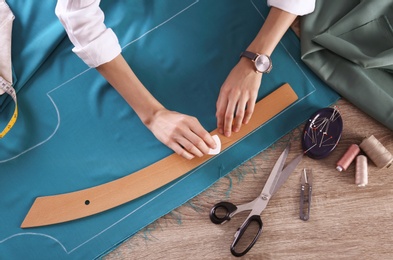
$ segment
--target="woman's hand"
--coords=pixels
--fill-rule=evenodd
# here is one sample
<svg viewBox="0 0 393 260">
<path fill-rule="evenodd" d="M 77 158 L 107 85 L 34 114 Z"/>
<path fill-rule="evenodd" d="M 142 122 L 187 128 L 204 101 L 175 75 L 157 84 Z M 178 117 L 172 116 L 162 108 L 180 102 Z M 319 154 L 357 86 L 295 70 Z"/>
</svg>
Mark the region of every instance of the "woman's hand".
<svg viewBox="0 0 393 260">
<path fill-rule="evenodd" d="M 191 159 L 196 156 L 201 157 L 209 152 L 210 148 L 214 149 L 217 146 L 210 134 L 206 131 L 195 117 L 190 116 L 163 108 L 156 112 L 153 117 L 146 125 L 152 132 L 156 138 L 180 155 L 187 159 Z"/>
<path fill-rule="evenodd" d="M 247 124 L 253 113 L 259 87 L 261 85 L 262 75 L 255 72 L 254 67 L 251 61 L 245 58 L 241 58 L 237 65 L 233 68 L 222 86 L 217 102 L 217 110 L 216 114 L 217 120 L 217 127 L 220 133 L 229 137 L 232 131 L 236 132 L 240 130 L 241 124 Z M 295 19 L 297 15 L 288 12 L 278 8 L 272 7 L 267 17 L 260 30 L 255 38 L 245 50 L 270 56 L 284 34 L 288 29 Z"/>
<path fill-rule="evenodd" d="M 261 82 L 262 74 L 256 72 L 254 66 L 251 61 L 245 58 L 241 58 L 239 62 L 232 70 L 226 79 L 221 88 L 216 105 L 217 109 L 216 113 L 217 121 L 217 126 L 219 133 L 223 134 L 228 137 L 231 135 L 232 131 L 237 132 L 240 130 L 242 124 L 247 124 L 253 114 L 258 92 Z"/>
<path fill-rule="evenodd" d="M 203 127 L 196 118 L 165 109 L 148 91 L 138 79 L 121 54 L 113 60 L 96 68 L 122 96 L 138 115 L 147 128 L 156 136 L 156 138 L 180 155 L 188 159 L 192 159 L 196 156 L 200 157 L 209 152 L 210 148 L 214 149 L 216 144 L 212 137 Z"/>
</svg>

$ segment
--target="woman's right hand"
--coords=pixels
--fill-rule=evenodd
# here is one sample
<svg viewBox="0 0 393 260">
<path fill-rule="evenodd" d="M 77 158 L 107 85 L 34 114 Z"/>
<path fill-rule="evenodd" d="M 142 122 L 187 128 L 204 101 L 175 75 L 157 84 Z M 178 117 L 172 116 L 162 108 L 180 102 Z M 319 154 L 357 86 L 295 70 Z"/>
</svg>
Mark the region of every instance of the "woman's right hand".
<svg viewBox="0 0 393 260">
<path fill-rule="evenodd" d="M 154 114 L 152 118 L 146 122 L 146 126 L 149 128 L 156 138 L 166 145 L 179 155 L 187 159 L 191 159 L 196 156 L 201 157 L 209 152 L 210 148 L 214 149 L 216 147 L 216 143 L 211 136 L 203 127 L 197 119 L 197 118 L 162 108 Z"/>
<path fill-rule="evenodd" d="M 166 145 L 178 154 L 187 159 L 191 159 L 196 156 L 200 157 L 208 153 L 210 148 L 214 149 L 216 144 L 212 137 L 203 127 L 195 117 L 168 110 L 160 104 L 142 84 L 128 65 L 121 53 L 116 58 L 109 62 L 102 65 L 96 68 L 122 96 L 138 115 L 147 128 L 155 135 L 157 139 Z"/>
</svg>

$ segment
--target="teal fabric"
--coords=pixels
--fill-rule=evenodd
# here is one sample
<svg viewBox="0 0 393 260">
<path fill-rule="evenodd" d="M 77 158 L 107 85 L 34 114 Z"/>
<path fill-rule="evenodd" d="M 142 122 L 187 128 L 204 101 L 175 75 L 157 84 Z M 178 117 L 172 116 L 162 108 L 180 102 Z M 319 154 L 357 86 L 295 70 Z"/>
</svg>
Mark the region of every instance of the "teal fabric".
<svg viewBox="0 0 393 260">
<path fill-rule="evenodd" d="M 33 1 L 10 1 L 6 1 L 10 6 L 13 13 L 18 16 L 13 23 L 12 55 L 13 77 L 13 84 L 16 91 L 19 91 L 34 74 L 39 67 L 41 66 L 56 47 L 65 37 L 65 33 L 62 29 L 62 25 L 58 22 L 54 12 L 55 1 L 48 1 L 44 4 L 38 5 Z M 11 100 L 6 94 L 0 97 L 0 112 L 4 109 L 5 105 Z M 38 7 L 41 10 L 37 11 Z"/>
<path fill-rule="evenodd" d="M 300 98 L 294 104 L 238 143 L 177 180 L 145 196 L 111 210 L 86 218 L 61 224 L 24 230 L 19 227 L 36 197 L 70 192 L 102 184 L 132 173 L 171 154 L 171 150 L 159 142 L 140 121 L 136 114 L 95 69 L 90 69 L 71 51 L 72 46 L 53 13 L 55 2 L 49 1 L 29 5 L 22 0 L 7 0 L 16 17 L 13 42 L 13 63 L 16 73 L 20 113 L 17 123 L 10 133 L 0 141 L 0 189 L 3 198 L 0 202 L 0 259 L 93 259 L 103 255 L 150 223 L 179 206 L 206 189 L 220 178 L 270 145 L 304 121 L 319 108 L 328 106 L 339 98 L 338 94 L 331 90 L 300 61 L 300 43 L 292 31 L 288 31 L 272 56 L 274 67 L 271 73 L 264 75 L 258 99 L 262 98 L 285 82 L 289 82 Z M 102 7 L 106 14 L 106 23 L 116 32 L 123 47 L 123 54 L 147 88 L 168 108 L 197 117 L 208 131 L 216 129 L 215 105 L 221 85 L 245 48 L 257 33 L 269 9 L 263 1 L 207 0 L 135 1 L 102 1 Z M 4 122 L 13 110 L 12 102 L 4 102 L 0 122 Z M 29 25 L 27 17 L 35 22 Z"/>
<path fill-rule="evenodd" d="M 393 130 L 393 0 L 349 0 L 345 1 L 335 0 L 317 0 L 315 13 L 304 17 L 301 24 L 302 40 L 302 60 L 331 87 L 365 112 L 389 128 Z"/>
</svg>

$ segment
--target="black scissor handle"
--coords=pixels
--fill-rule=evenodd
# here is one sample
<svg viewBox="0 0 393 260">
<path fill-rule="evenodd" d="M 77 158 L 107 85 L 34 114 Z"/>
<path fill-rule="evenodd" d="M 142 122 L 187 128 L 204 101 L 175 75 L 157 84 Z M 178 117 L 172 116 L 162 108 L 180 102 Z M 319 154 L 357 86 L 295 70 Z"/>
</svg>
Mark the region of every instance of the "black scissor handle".
<svg viewBox="0 0 393 260">
<path fill-rule="evenodd" d="M 237 231 L 235 235 L 235 238 L 232 244 L 230 249 L 232 254 L 237 257 L 239 257 L 245 255 L 253 246 L 256 242 L 260 235 L 262 231 L 263 223 L 260 216 L 258 215 L 253 215 L 248 218 L 247 219 Z M 259 226 L 258 232 L 255 235 L 255 236 L 249 245 L 243 251 L 239 252 L 236 249 L 237 244 L 245 233 L 247 229 L 252 222 L 256 222 Z"/>
<path fill-rule="evenodd" d="M 212 207 L 209 215 L 212 222 L 216 224 L 220 224 L 226 221 L 229 221 L 230 219 L 230 214 L 237 210 L 237 207 L 233 204 L 229 202 L 219 202 Z M 219 209 L 223 209 L 225 211 L 225 215 L 221 217 L 222 216 L 217 216 L 217 215 L 216 211 Z"/>
</svg>

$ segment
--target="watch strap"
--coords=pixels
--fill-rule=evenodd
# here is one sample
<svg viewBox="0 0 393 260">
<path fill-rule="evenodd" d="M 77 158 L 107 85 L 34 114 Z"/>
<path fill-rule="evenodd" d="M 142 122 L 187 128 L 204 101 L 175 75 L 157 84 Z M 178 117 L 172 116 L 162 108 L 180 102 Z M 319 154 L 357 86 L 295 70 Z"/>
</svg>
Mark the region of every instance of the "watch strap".
<svg viewBox="0 0 393 260">
<path fill-rule="evenodd" d="M 255 61 L 255 60 L 259 54 L 248 51 L 245 51 L 241 53 L 240 57 L 244 57 L 248 58 L 253 61 Z"/>
</svg>

